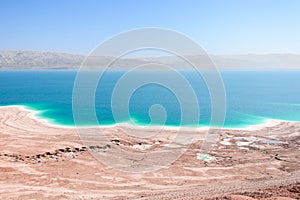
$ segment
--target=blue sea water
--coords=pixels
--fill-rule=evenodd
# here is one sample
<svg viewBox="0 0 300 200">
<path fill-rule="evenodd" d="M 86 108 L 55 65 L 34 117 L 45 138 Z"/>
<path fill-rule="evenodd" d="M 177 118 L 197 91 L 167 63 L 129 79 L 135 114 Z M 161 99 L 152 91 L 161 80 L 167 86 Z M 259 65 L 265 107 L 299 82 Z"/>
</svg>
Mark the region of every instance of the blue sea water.
<svg viewBox="0 0 300 200">
<path fill-rule="evenodd" d="M 266 119 L 277 119 L 293 121 L 300 121 L 300 71 L 222 71 L 221 74 L 224 84 L 226 92 L 226 110 L 225 127 L 245 127 L 252 125 L 263 123 Z M 11 105 L 22 105 L 32 109 L 40 111 L 39 117 L 47 118 L 51 123 L 61 125 L 74 126 L 74 121 L 72 111 L 72 101 L 73 87 L 77 71 L 62 71 L 49 70 L 45 71 L 0 71 L 0 106 Z M 129 107 L 130 119 L 123 118 L 123 121 L 133 123 L 136 125 L 146 125 L 150 123 L 151 119 L 149 115 L 149 110 L 152 105 L 159 104 L 165 108 L 167 117 L 164 125 L 173 126 L 180 126 L 181 115 L 180 103 L 176 96 L 168 88 L 160 86 L 156 84 L 147 84 L 136 91 L 132 95 L 129 102 Z M 95 93 L 95 105 L 98 121 L 100 125 L 112 125 L 116 123 L 112 112 L 111 103 L 112 92 L 116 83 L 125 72 L 123 71 L 112 71 L 106 73 L 100 81 L 99 86 Z M 199 123 L 202 126 L 208 126 L 211 122 L 211 102 L 209 92 L 204 81 L 195 73 L 191 71 L 181 71 L 182 75 L 186 78 L 193 88 L 198 100 L 201 115 Z M 97 125 L 88 118 L 84 118 L 79 125 L 89 126 L 90 125 Z M 92 107 L 82 107 L 83 112 L 93 112 Z M 188 99 L 179 101 L 188 104 Z M 165 72 L 151 72 L 154 73 L 167 73 Z M 117 112 L 124 112 L 123 109 Z"/>
</svg>

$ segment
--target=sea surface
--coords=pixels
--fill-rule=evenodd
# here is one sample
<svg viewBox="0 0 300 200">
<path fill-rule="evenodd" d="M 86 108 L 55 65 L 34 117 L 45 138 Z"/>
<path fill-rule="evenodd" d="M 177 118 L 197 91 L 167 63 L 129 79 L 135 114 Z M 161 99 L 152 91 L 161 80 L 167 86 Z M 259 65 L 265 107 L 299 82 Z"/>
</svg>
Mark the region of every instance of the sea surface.
<svg viewBox="0 0 300 200">
<path fill-rule="evenodd" d="M 300 71 L 269 71 L 221 71 L 221 76 L 223 80 L 226 94 L 226 116 L 224 126 L 230 128 L 242 128 L 258 124 L 264 123 L 266 119 L 276 119 L 292 121 L 300 121 Z M 75 126 L 72 109 L 73 91 L 74 82 L 78 71 L 62 71 L 48 70 L 46 71 L 0 71 L 0 106 L 13 105 L 21 105 L 31 109 L 39 111 L 38 117 L 46 118 L 50 123 L 67 126 Z M 182 124 L 180 103 L 188 104 L 190 99 L 178 99 L 176 94 L 166 87 L 149 83 L 135 91 L 128 102 L 128 106 L 127 110 L 117 110 L 117 112 L 129 112 L 131 117 L 122 119 L 122 123 L 129 123 L 135 125 L 162 125 L 149 115 L 150 106 L 159 104 L 164 107 L 166 115 L 164 123 L 167 126 L 189 126 L 194 124 Z M 92 107 L 81 107 L 82 114 L 96 111 L 96 115 L 98 119 L 97 124 L 87 117 L 75 124 L 81 126 L 106 125 L 112 125 L 117 124 L 112 111 L 111 102 L 112 94 L 115 86 L 118 81 L 127 71 L 111 71 L 104 74 L 95 92 L 95 105 Z M 190 83 L 197 97 L 200 113 L 199 126 L 209 126 L 211 123 L 211 112 L 212 108 L 209 90 L 201 77 L 193 71 L 181 71 L 182 76 Z M 161 72 L 157 71 L 152 73 L 156 73 L 168 76 L 167 72 Z M 148 72 L 140 72 L 141 77 L 146 76 Z"/>
</svg>

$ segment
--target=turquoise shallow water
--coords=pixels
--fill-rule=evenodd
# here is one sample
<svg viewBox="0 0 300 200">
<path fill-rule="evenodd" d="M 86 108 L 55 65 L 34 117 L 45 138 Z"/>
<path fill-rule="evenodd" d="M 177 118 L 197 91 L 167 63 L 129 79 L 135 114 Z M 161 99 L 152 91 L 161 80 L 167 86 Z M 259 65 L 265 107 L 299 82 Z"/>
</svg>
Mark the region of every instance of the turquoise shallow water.
<svg viewBox="0 0 300 200">
<path fill-rule="evenodd" d="M 227 97 L 226 102 L 227 108 L 226 112 L 225 127 L 233 128 L 237 127 L 239 128 L 262 123 L 267 119 L 277 119 L 293 121 L 300 121 L 300 71 L 223 71 L 221 74 L 223 79 Z M 74 126 L 74 121 L 72 111 L 72 96 L 73 86 L 77 71 L 0 71 L 0 105 L 23 105 L 40 112 L 37 116 L 48 119 L 51 123 L 61 125 Z M 130 99 L 129 104 L 130 119 L 124 118 L 122 122 L 129 122 L 138 125 L 146 125 L 150 123 L 151 119 L 148 112 L 151 105 L 160 104 L 165 108 L 167 116 L 165 124 L 168 126 L 180 126 L 181 114 L 179 99 L 167 88 L 154 84 L 148 84 L 135 91 Z M 100 125 L 112 125 L 116 123 L 111 109 L 111 97 L 114 86 L 119 79 L 125 72 L 123 71 L 113 71 L 105 74 L 99 85 L 95 94 L 95 105 L 98 121 Z M 202 126 L 208 126 L 211 122 L 211 104 L 209 92 L 203 80 L 196 73 L 189 71 L 181 71 L 182 75 L 187 79 L 193 88 L 198 99 L 201 115 L 199 124 Z M 86 126 L 97 125 L 88 118 L 83 118 L 79 125 Z M 86 107 L 82 106 L 82 115 L 93 111 L 93 107 Z M 186 126 L 191 126 L 194 124 L 183 124 Z M 189 103 L 187 99 L 182 103 Z M 152 72 L 155 73 L 167 73 L 165 72 Z M 125 110 L 119 110 L 120 114 Z"/>
</svg>

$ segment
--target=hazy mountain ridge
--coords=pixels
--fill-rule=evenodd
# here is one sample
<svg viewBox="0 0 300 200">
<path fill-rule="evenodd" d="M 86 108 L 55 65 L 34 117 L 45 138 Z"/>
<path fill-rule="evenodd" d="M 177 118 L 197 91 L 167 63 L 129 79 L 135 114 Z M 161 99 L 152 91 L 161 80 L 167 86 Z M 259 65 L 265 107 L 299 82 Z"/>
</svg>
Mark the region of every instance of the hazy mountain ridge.
<svg viewBox="0 0 300 200">
<path fill-rule="evenodd" d="M 76 68 L 76 66 L 79 66 L 84 58 L 84 56 L 64 53 L 50 52 L 25 51 L 0 51 L 0 69 L 63 69 Z"/>
<path fill-rule="evenodd" d="M 85 58 L 85 56 L 65 53 L 51 52 L 25 51 L 0 51 L 0 69 L 8 70 L 25 69 L 78 69 Z M 210 56 L 219 69 L 300 69 L 300 55 L 294 54 L 266 54 L 262 55 L 250 54 L 245 55 L 212 55 Z M 118 59 L 113 65 L 113 69 L 126 69 L 151 63 L 157 63 L 170 66 L 179 69 L 191 69 L 191 66 L 186 62 L 180 58 L 171 56 L 166 56 L 164 57 L 154 57 L 132 58 L 128 58 Z M 87 67 L 93 69 L 106 66 L 111 59 L 111 57 L 104 56 L 100 57 L 96 57 L 88 60 Z M 202 64 L 208 61 L 205 57 L 201 58 L 194 56 L 187 56 L 189 60 L 197 63 L 201 62 Z"/>
</svg>

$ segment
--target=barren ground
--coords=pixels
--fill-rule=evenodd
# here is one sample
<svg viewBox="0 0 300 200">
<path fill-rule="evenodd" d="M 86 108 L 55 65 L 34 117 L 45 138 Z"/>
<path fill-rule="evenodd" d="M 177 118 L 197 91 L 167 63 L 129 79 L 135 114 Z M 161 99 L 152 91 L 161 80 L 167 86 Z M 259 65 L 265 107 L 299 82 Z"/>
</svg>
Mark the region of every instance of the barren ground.
<svg viewBox="0 0 300 200">
<path fill-rule="evenodd" d="M 169 144 L 179 131 L 173 130 L 163 130 L 155 137 L 139 139 L 128 136 L 122 132 L 126 127 L 107 127 L 102 129 L 108 136 L 108 140 L 99 142 L 98 140 L 83 143 L 77 133 L 76 129 L 51 126 L 33 117 L 32 112 L 16 107 L 0 107 L 0 199 L 141 199 L 283 199 L 300 199 L 300 123 L 284 122 L 276 121 L 273 125 L 251 130 L 234 130 L 226 129 L 222 130 L 220 139 L 208 155 L 208 159 L 200 159 L 198 155 L 206 130 L 198 130 L 196 138 L 185 153 L 174 162 L 162 169 L 150 172 L 136 173 L 127 173 L 119 170 L 96 159 L 94 155 L 99 152 L 103 155 L 109 155 L 112 150 L 118 148 L 128 152 L 146 154 L 151 151 L 156 151 Z M 138 171 L 140 166 L 131 165 L 126 159 L 121 159 L 120 166 L 130 170 L 136 166 Z M 146 131 L 139 128 L 126 128 L 132 131 Z M 167 157 L 157 157 L 155 162 L 165 159 Z M 177 149 L 183 144 L 177 144 Z M 150 161 L 145 165 L 151 165 Z"/>
</svg>

